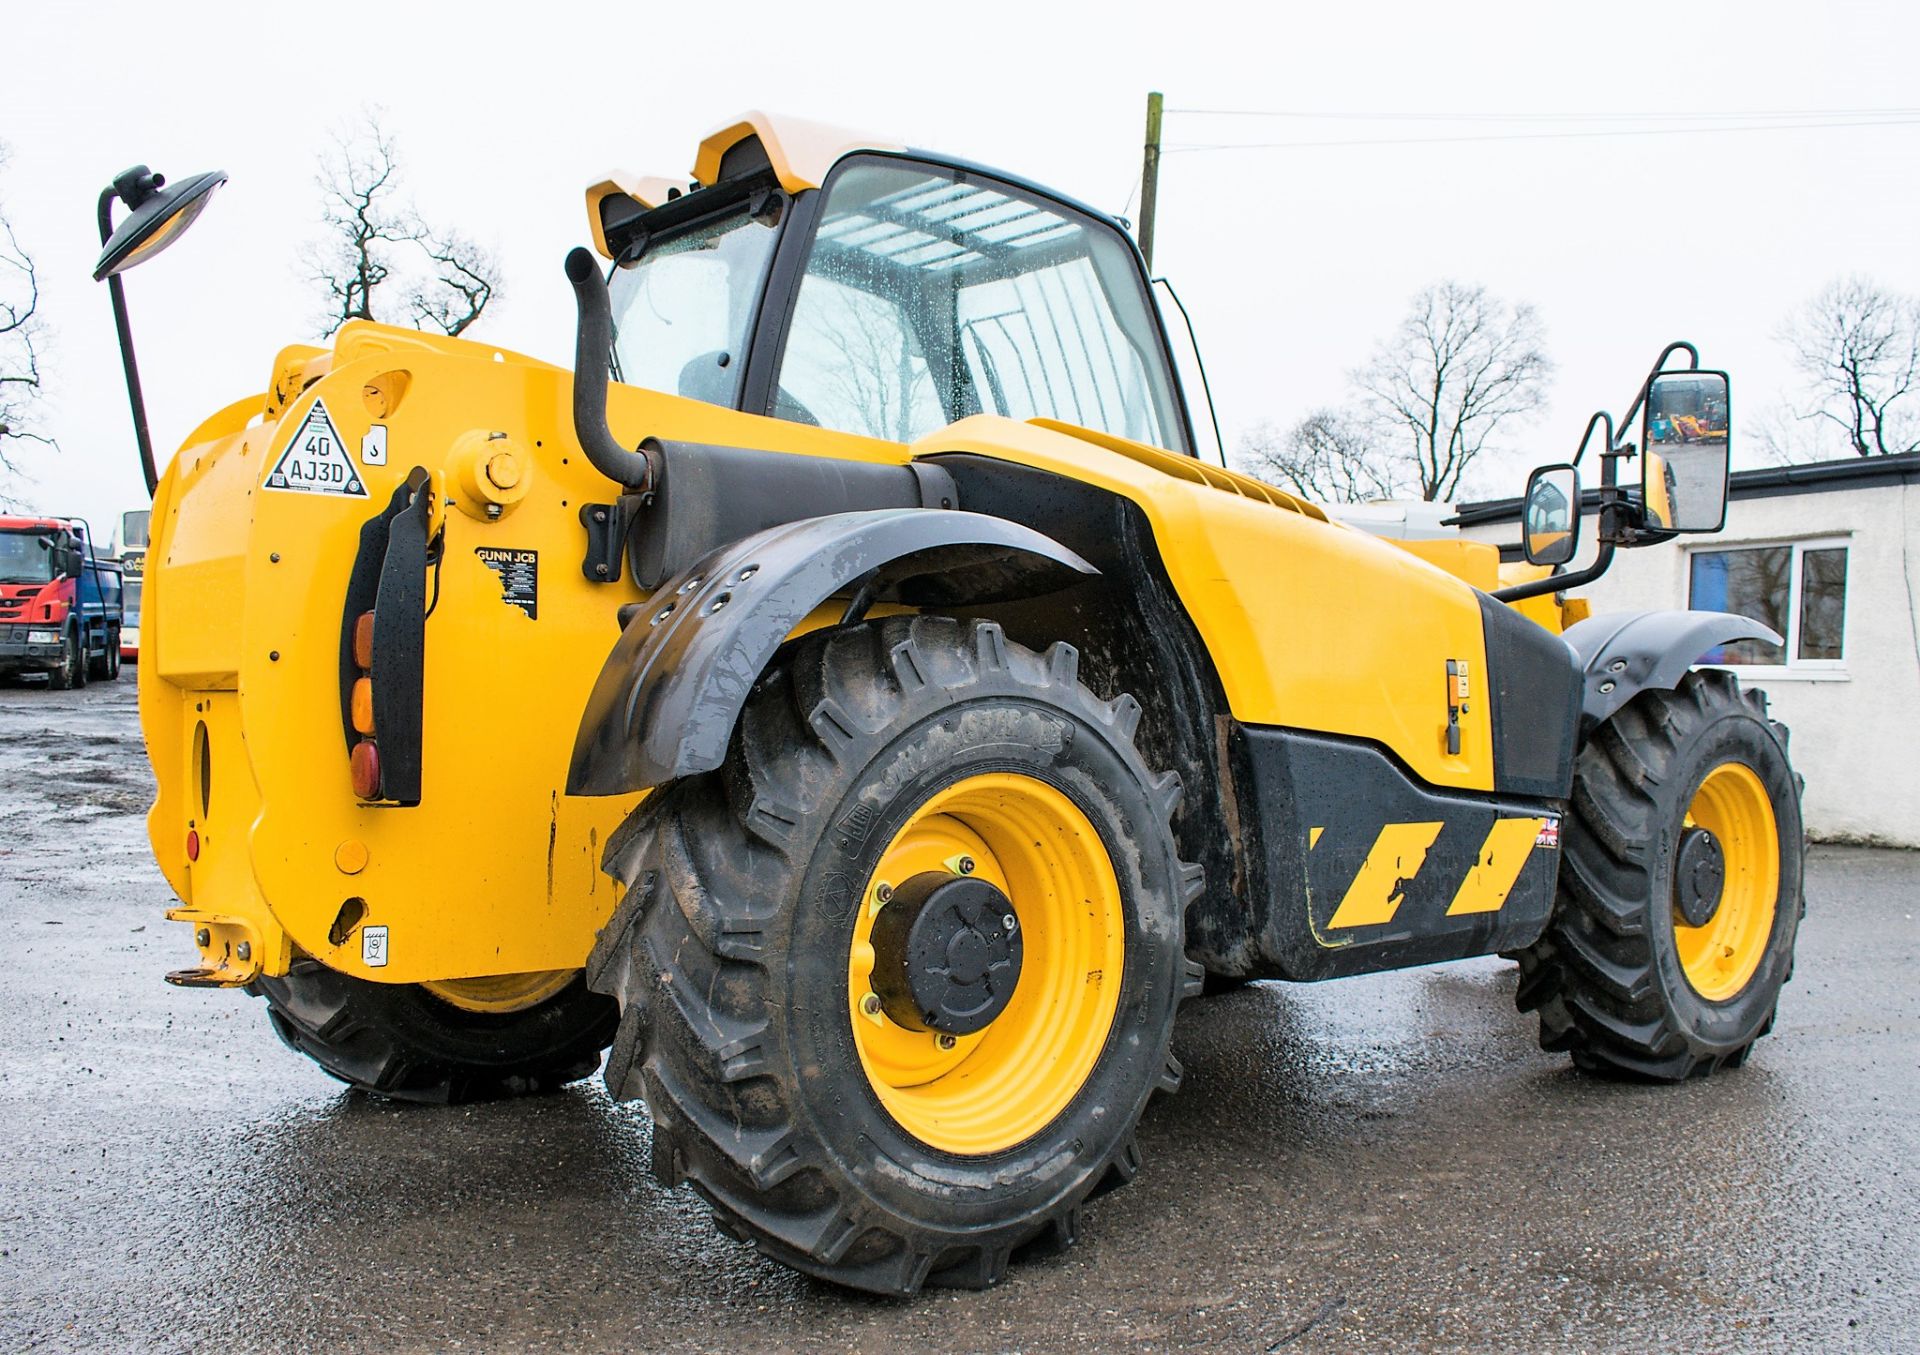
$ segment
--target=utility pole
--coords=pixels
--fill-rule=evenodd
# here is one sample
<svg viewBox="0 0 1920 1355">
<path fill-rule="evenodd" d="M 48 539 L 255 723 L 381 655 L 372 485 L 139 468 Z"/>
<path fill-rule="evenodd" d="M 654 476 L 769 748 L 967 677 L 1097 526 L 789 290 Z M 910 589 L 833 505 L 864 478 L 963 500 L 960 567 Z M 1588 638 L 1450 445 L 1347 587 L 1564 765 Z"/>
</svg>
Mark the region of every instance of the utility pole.
<svg viewBox="0 0 1920 1355">
<path fill-rule="evenodd" d="M 1141 189 L 1141 205 L 1138 239 L 1149 273 L 1152 269 L 1158 172 L 1161 150 L 1163 95 L 1159 92 L 1149 92 L 1147 99 L 1146 130 Z"/>
</svg>

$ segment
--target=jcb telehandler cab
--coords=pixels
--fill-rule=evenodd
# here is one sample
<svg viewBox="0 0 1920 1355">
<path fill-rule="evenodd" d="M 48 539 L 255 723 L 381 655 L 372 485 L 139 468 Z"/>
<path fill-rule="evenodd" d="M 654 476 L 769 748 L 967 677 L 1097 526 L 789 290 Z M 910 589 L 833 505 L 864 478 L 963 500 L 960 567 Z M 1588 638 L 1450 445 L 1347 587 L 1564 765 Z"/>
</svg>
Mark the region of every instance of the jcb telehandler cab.
<svg viewBox="0 0 1920 1355">
<path fill-rule="evenodd" d="M 1500 952 L 1517 956 L 1543 1042 L 1591 1068 L 1669 1081 L 1739 1063 L 1771 1023 L 1801 914 L 1801 821 L 1784 733 L 1726 670 L 1693 668 L 1712 648 L 1769 632 L 1742 617 L 1685 611 L 1590 618 L 1566 596 L 1621 549 L 1721 525 L 1727 440 L 1640 436 L 1651 484 L 1616 482 L 1637 449 L 1597 415 L 1600 488 L 1583 492 L 1571 465 L 1536 472 L 1524 521 L 1534 567 L 1502 568 L 1492 545 L 1375 540 L 1283 491 L 1203 462 L 1138 251 L 1116 221 L 1028 182 L 904 147 L 752 114 L 702 141 L 690 185 L 613 176 L 586 196 L 594 247 L 566 260 L 581 318 L 575 371 L 467 342 L 361 322 L 275 359 L 267 390 L 221 409 L 187 437 L 156 491 L 139 698 L 159 788 L 150 835 L 199 957 L 172 981 L 254 992 L 287 1042 L 354 1086 L 433 1101 L 552 1087 L 604 1065 L 613 1095 L 646 1100 L 659 1172 L 695 1186 L 727 1229 L 790 1265 L 865 1290 L 992 1284 L 1022 1243 L 1072 1240 L 1084 1201 L 1136 1172 L 1135 1127 L 1148 1097 L 1180 1082 L 1168 1045 L 1177 1006 L 1213 978 L 1314 980 Z M 171 240 L 219 176 L 172 191 L 141 170 L 117 181 L 131 214 L 115 229 L 103 195 L 104 276 Z M 1634 399 L 1650 430 L 1726 403 L 1726 380 L 1675 344 Z M 1597 523 L 1597 560 L 1563 572 Z"/>
</svg>

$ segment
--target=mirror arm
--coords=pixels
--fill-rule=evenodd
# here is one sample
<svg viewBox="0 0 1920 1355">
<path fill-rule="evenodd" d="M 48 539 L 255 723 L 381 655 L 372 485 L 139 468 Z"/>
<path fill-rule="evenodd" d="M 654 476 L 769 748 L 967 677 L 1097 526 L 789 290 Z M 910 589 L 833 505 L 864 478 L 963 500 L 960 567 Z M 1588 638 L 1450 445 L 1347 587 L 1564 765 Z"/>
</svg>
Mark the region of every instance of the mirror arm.
<svg viewBox="0 0 1920 1355">
<path fill-rule="evenodd" d="M 1592 415 L 1583 433 L 1571 465 L 1578 467 L 1590 442 L 1593 431 L 1598 426 L 1604 425 L 1606 436 L 1604 445 L 1610 454 L 1616 442 L 1615 425 L 1610 414 L 1603 409 Z"/>
<path fill-rule="evenodd" d="M 1654 379 L 1664 371 L 1666 362 L 1674 353 L 1683 351 L 1689 356 L 1689 366 L 1684 370 L 1699 371 L 1700 361 L 1697 349 L 1692 343 L 1683 340 L 1670 343 L 1662 352 L 1645 379 L 1625 417 L 1621 420 L 1620 427 L 1631 428 L 1636 417 L 1647 400 Z M 1614 441 L 1610 435 L 1609 446 Z"/>
<path fill-rule="evenodd" d="M 1556 573 L 1543 578 L 1513 585 L 1493 591 L 1490 596 L 1501 602 L 1511 602 L 1577 587 L 1593 582 L 1603 575 L 1610 566 L 1615 548 L 1612 542 L 1602 538 L 1594 564 L 1581 571 L 1566 574 Z"/>
<path fill-rule="evenodd" d="M 107 278 L 134 425 L 143 478 L 150 499 L 156 491 L 158 478 L 122 282 L 116 272 Z M 101 242 L 104 247 L 112 234 L 111 205 L 116 195 L 115 189 L 110 186 L 99 195 L 98 220 Z"/>
</svg>

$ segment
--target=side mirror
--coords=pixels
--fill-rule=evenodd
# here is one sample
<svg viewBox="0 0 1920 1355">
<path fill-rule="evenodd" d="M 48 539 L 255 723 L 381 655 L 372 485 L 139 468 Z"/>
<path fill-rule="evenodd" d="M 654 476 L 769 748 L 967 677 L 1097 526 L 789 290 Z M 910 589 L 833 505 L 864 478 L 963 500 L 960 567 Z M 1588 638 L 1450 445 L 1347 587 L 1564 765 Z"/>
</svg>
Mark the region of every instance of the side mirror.
<svg viewBox="0 0 1920 1355">
<path fill-rule="evenodd" d="M 1569 562 L 1578 550 L 1581 513 L 1578 471 L 1570 463 L 1539 467 L 1532 472 L 1527 485 L 1523 514 L 1523 551 L 1528 562 L 1538 565 L 1558 566 Z"/>
<path fill-rule="evenodd" d="M 1680 371 L 1657 373 L 1649 383 L 1642 426 L 1641 503 L 1646 528 L 1670 532 L 1716 532 L 1724 525 L 1730 453 L 1730 383 L 1724 372 Z"/>
<path fill-rule="evenodd" d="M 226 174 L 216 171 L 196 175 L 176 185 L 168 186 L 164 177 L 139 164 L 115 177 L 108 192 L 127 206 L 128 214 L 103 242 L 103 251 L 92 274 L 97 282 L 148 260 L 178 239 L 204 208 L 214 190 L 226 181 Z M 109 195 L 103 193 L 100 212 L 103 237 L 108 223 Z"/>
<path fill-rule="evenodd" d="M 49 552 L 51 567 L 55 577 L 63 578 L 76 574 L 75 551 L 68 545 L 43 536 L 37 539 L 42 548 Z"/>
</svg>

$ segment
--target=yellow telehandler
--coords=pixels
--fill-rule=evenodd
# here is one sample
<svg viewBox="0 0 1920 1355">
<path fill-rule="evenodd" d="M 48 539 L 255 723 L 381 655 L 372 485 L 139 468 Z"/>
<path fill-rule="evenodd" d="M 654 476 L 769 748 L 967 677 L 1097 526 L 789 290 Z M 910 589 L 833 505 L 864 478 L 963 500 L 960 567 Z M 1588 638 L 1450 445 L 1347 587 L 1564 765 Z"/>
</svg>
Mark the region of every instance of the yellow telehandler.
<svg viewBox="0 0 1920 1355">
<path fill-rule="evenodd" d="M 1599 576 L 1616 551 L 1722 525 L 1727 443 L 1664 443 L 1654 512 L 1619 472 L 1674 399 L 1726 401 L 1728 383 L 1684 343 L 1664 351 L 1621 424 L 1594 416 L 1600 485 L 1583 493 L 1576 464 L 1535 471 L 1522 518 L 1530 567 L 1475 542 L 1386 542 L 1333 521 L 1314 503 L 1204 461 L 1139 251 L 1116 220 L 1020 178 L 876 139 L 752 113 L 701 141 L 690 182 L 612 175 L 586 193 L 592 245 L 565 260 L 580 314 L 574 371 L 480 344 L 363 322 L 275 358 L 265 388 L 212 414 L 155 474 L 118 274 L 176 240 L 223 176 L 172 185 L 138 167 L 101 194 L 100 229 L 153 503 L 139 712 L 159 785 L 150 838 L 198 955 L 172 982 L 248 990 L 287 1043 L 351 1085 L 393 1097 L 445 1101 L 550 1088 L 604 1066 L 612 1095 L 646 1100 L 659 1173 L 699 1191 L 727 1230 L 799 1270 L 874 1292 L 996 1283 L 1023 1244 L 1072 1241 L 1084 1202 L 1136 1172 L 1135 1126 L 1149 1097 L 1181 1080 L 1169 1043 L 1177 1008 L 1211 981 L 1316 980 L 1496 953 L 1515 955 L 1543 1043 L 1595 1071 L 1671 1082 L 1739 1064 L 1772 1023 L 1802 910 L 1800 799 L 1783 732 L 1727 670 L 1693 668 L 1714 647 L 1771 633 L 1742 616 L 1678 611 L 1591 617 L 1564 593 Z M 1586 526 L 1598 548 L 1570 573 Z"/>
</svg>

